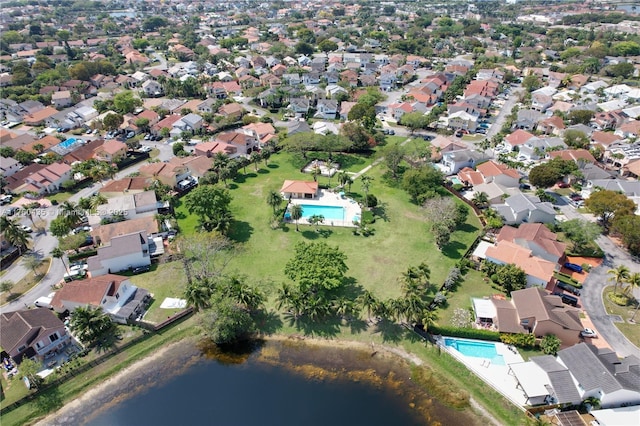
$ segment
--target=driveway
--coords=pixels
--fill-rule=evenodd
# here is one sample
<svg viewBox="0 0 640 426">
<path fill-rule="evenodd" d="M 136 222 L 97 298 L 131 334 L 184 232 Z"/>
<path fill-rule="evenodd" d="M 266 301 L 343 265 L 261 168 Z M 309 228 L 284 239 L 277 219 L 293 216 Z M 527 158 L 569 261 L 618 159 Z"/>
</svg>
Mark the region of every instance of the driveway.
<svg viewBox="0 0 640 426">
<path fill-rule="evenodd" d="M 601 236 L 595 241 L 606 254 L 602 266 L 592 269 L 585 281 L 581 294 L 582 307 L 588 312 L 590 318 L 599 334 L 604 336 L 608 342 L 621 358 L 634 354 L 640 357 L 640 349 L 631 343 L 618 329 L 614 324 L 617 319 L 606 314 L 603 302 L 603 291 L 606 286 L 611 285 L 607 271 L 621 265 L 626 265 L 632 272 L 640 272 L 640 264 L 633 262 L 630 256 L 618 247 L 607 236 Z"/>
<path fill-rule="evenodd" d="M 525 90 L 520 87 L 518 88 L 514 88 L 509 95 L 497 116 L 495 121 L 487 132 L 486 137 L 487 139 L 491 139 L 494 136 L 499 133 L 507 117 L 511 112 L 520 97 L 520 94 Z"/>
</svg>

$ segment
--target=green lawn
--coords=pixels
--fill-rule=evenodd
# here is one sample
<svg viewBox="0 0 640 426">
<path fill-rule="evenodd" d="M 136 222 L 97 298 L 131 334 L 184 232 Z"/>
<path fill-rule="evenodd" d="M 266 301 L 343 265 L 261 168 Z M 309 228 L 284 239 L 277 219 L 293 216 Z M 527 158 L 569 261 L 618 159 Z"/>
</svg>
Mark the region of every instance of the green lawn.
<svg viewBox="0 0 640 426">
<path fill-rule="evenodd" d="M 322 240 L 339 247 L 347 256 L 348 276 L 354 279 L 355 283 L 373 291 L 381 298 L 398 296 L 400 287 L 397 279 L 408 267 L 425 261 L 430 265 L 433 283 L 441 283 L 447 275 L 449 270 L 461 257 L 480 229 L 479 221 L 472 213 L 461 230 L 453 233 L 450 244 L 441 252 L 436 247 L 428 224 L 418 207 L 411 203 L 408 196 L 403 190 L 391 187 L 383 182 L 384 165 L 374 167 L 368 174 L 374 178 L 369 192 L 379 198 L 378 216 L 373 226 L 375 234 L 369 237 L 354 236 L 350 228 L 322 227 L 328 231 L 325 238 L 308 225 L 300 225 L 300 232 L 295 232 L 295 225 L 285 225 L 283 229 L 273 230 L 269 227 L 272 211 L 265 201 L 269 190 L 279 190 L 284 179 L 312 179 L 291 164 L 291 155 L 284 153 L 272 156 L 268 167 L 262 163 L 257 174 L 250 165 L 246 177 L 242 176 L 229 186 L 233 199 L 231 207 L 237 222 L 229 236 L 241 245 L 240 254 L 229 264 L 228 271 L 247 275 L 249 281 L 257 284 L 272 295 L 274 291 L 285 279 L 283 272 L 286 262 L 292 257 L 294 245 L 300 241 Z M 187 235 L 194 233 L 198 221 L 188 214 L 183 206 L 178 206 L 180 228 Z M 351 189 L 354 195 L 362 196 L 360 181 L 356 180 Z M 328 183 L 328 178 L 320 178 L 320 184 Z"/>
<path fill-rule="evenodd" d="M 172 262 L 158 265 L 152 265 L 151 271 L 141 274 L 132 276 L 130 280 L 134 285 L 146 289 L 153 294 L 153 302 L 143 320 L 150 322 L 158 323 L 181 310 L 179 309 L 160 309 L 160 305 L 166 297 L 178 298 L 182 298 L 186 282 L 186 278 L 181 262 Z"/>
<path fill-rule="evenodd" d="M 502 292 L 492 287 L 490 280 L 485 281 L 484 275 L 479 271 L 470 268 L 465 275 L 463 280 L 456 288 L 454 292 L 449 293 L 446 307 L 437 311 L 438 316 L 437 321 L 438 325 L 445 326 L 454 326 L 451 322 L 455 309 L 459 308 L 467 310 L 472 309 L 471 298 L 482 298 L 486 296 L 490 296 L 496 294 L 501 294 Z"/>
<path fill-rule="evenodd" d="M 634 304 L 631 304 L 627 306 L 620 306 L 615 304 L 608 298 L 608 294 L 613 292 L 614 286 L 607 286 L 603 292 L 603 300 L 605 308 L 608 314 L 621 316 L 625 323 L 614 323 L 617 328 L 624 334 L 626 338 L 636 346 L 640 346 L 640 312 L 635 318 L 636 323 L 631 323 L 627 322 L 633 317 L 636 308 Z M 621 291 L 619 287 L 618 292 Z"/>
</svg>

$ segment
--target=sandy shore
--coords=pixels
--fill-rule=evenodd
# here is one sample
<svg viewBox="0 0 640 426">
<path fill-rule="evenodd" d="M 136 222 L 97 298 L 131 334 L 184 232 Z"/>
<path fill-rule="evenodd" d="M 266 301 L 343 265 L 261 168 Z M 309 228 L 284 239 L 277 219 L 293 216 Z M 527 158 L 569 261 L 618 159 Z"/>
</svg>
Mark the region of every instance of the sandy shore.
<svg viewBox="0 0 640 426">
<path fill-rule="evenodd" d="M 114 405 L 147 387 L 167 378 L 158 376 L 158 365 L 162 365 L 165 372 L 167 367 L 167 360 L 175 366 L 170 370 L 177 374 L 191 365 L 189 361 L 199 357 L 198 350 L 193 342 L 180 341 L 163 348 L 126 368 L 110 378 L 89 390 L 57 411 L 40 420 L 35 424 L 40 426 L 65 425 L 80 425 L 91 419 L 85 418 L 85 413 L 92 411 L 96 415 Z M 398 357 L 416 365 L 425 365 L 424 361 L 415 355 L 400 348 L 374 343 L 367 343 L 355 341 L 322 339 L 303 336 L 273 335 L 263 339 L 280 342 L 294 342 L 309 346 L 346 349 L 352 349 L 374 353 L 378 356 L 391 358 Z M 485 424 L 500 424 L 487 410 L 471 398 L 470 403 L 473 411 L 485 418 Z"/>
</svg>

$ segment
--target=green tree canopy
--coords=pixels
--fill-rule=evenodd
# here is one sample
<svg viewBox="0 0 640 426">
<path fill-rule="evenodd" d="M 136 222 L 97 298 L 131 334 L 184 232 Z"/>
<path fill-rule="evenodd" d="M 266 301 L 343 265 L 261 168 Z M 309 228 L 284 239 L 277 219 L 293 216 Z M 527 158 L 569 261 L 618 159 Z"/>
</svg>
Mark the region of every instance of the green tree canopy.
<svg viewBox="0 0 640 426">
<path fill-rule="evenodd" d="M 573 253 L 579 254 L 583 250 L 590 244 L 593 243 L 601 232 L 600 228 L 597 224 L 580 219 L 574 219 L 560 223 L 561 229 L 572 243 L 573 247 L 572 248 Z"/>
<path fill-rule="evenodd" d="M 133 91 L 127 90 L 114 95 L 113 102 L 115 108 L 117 112 L 124 114 L 133 113 L 136 108 L 142 106 L 142 100 L 136 96 L 135 97 Z"/>
<path fill-rule="evenodd" d="M 295 247 L 294 257 L 288 261 L 285 267 L 285 275 L 299 285 L 300 289 L 303 293 L 335 289 L 342 286 L 346 271 L 348 270 L 346 263 L 346 255 L 336 247 L 332 247 L 323 242 L 316 242 L 308 243 L 300 242 Z"/>
<path fill-rule="evenodd" d="M 583 132 L 579 130 L 571 129 L 566 129 L 563 135 L 564 142 L 570 147 L 578 149 L 584 149 L 588 148 L 590 144 L 590 140 L 587 135 Z"/>
<path fill-rule="evenodd" d="M 244 309 L 228 297 L 217 297 L 212 304 L 211 308 L 204 310 L 200 317 L 200 325 L 210 340 L 215 343 L 220 345 L 229 344 L 248 339 L 255 329 L 255 324 L 250 314 Z"/>
<path fill-rule="evenodd" d="M 607 190 L 601 190 L 592 193 L 589 198 L 585 201 L 585 206 L 593 213 L 598 216 L 602 224 L 605 228 L 609 227 L 611 221 L 614 217 L 618 218 L 627 215 L 632 215 L 636 209 L 636 204 L 625 195 L 618 192 Z"/>
<path fill-rule="evenodd" d="M 233 219 L 229 207 L 231 200 L 231 196 L 228 190 L 212 185 L 200 185 L 189 193 L 185 198 L 185 205 L 189 213 L 196 214 L 199 218 L 201 226 L 208 231 L 217 231 L 224 235 L 228 232 Z"/>
</svg>

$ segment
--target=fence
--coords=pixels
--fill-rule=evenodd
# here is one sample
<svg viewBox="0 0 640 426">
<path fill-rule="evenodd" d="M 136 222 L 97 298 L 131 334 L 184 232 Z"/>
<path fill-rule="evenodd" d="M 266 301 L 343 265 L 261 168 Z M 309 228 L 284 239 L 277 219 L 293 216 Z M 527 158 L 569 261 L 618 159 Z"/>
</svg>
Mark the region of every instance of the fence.
<svg viewBox="0 0 640 426">
<path fill-rule="evenodd" d="M 119 347 L 114 348 L 113 350 L 75 369 L 71 370 L 64 375 L 49 383 L 42 385 L 34 392 L 7 406 L 0 409 L 0 415 L 4 415 L 9 412 L 35 399 L 42 393 L 54 387 L 99 365 L 128 348 L 151 337 L 155 334 L 171 324 L 185 319 L 194 312 L 191 306 L 159 324 L 155 325 L 150 323 L 137 322 L 135 324 L 149 331 Z"/>
</svg>

